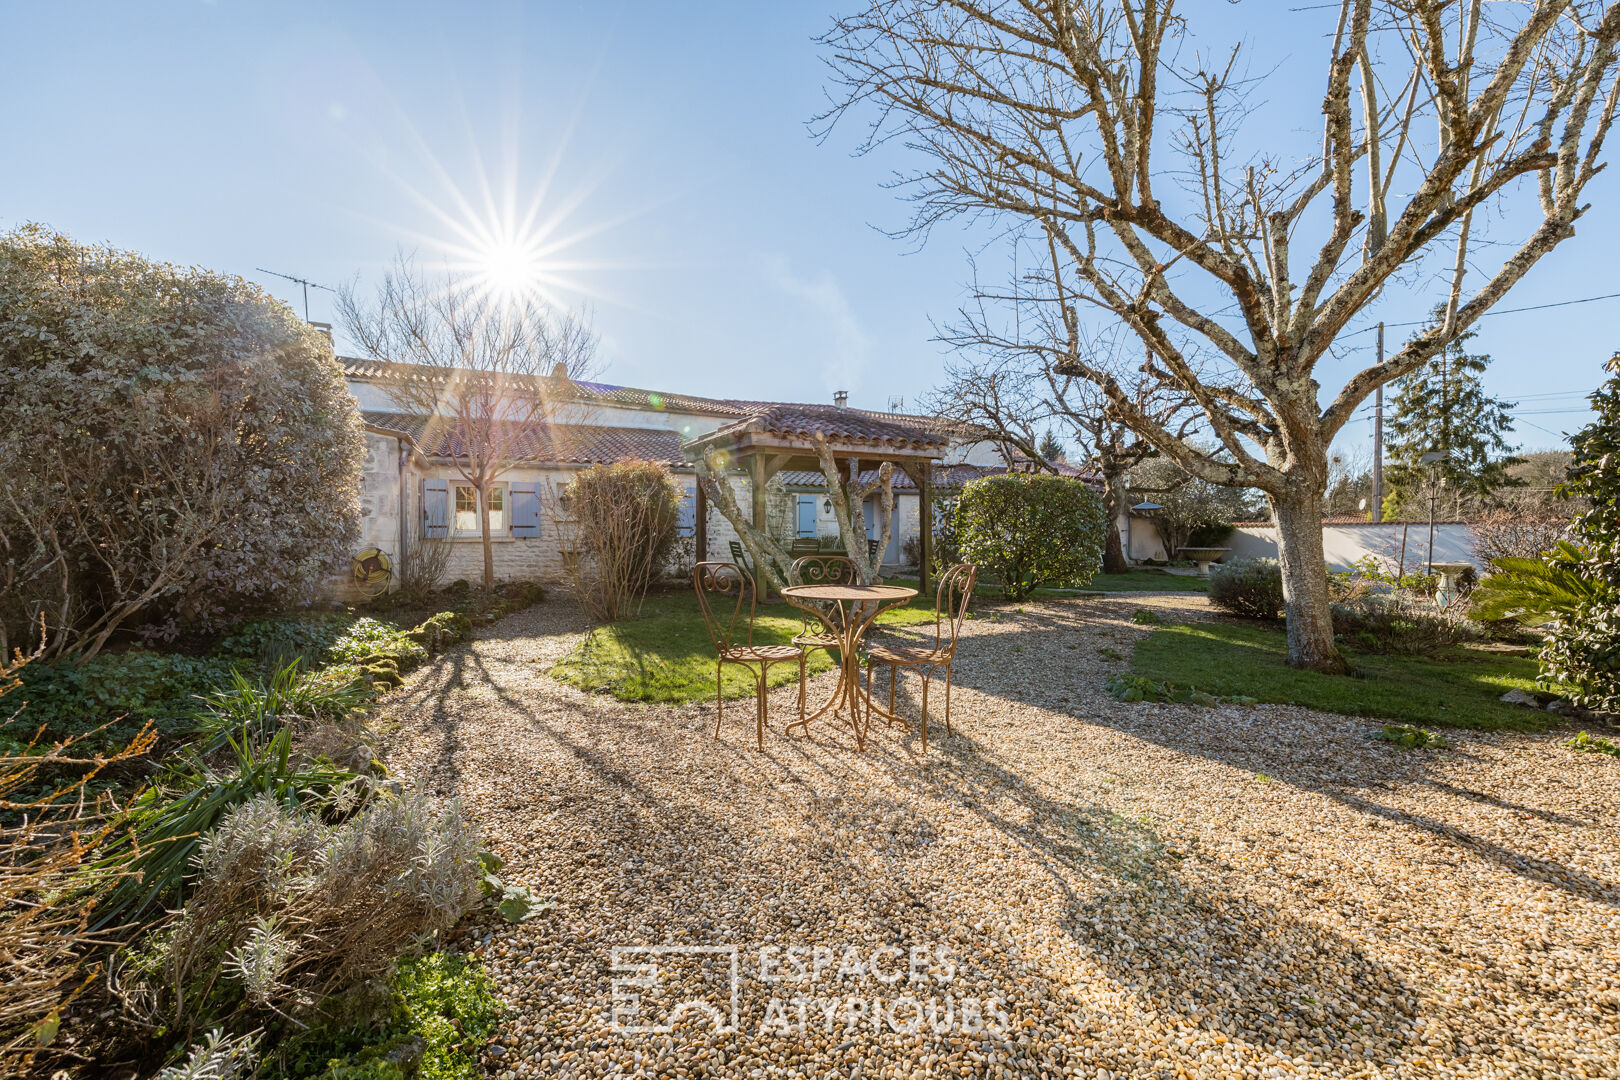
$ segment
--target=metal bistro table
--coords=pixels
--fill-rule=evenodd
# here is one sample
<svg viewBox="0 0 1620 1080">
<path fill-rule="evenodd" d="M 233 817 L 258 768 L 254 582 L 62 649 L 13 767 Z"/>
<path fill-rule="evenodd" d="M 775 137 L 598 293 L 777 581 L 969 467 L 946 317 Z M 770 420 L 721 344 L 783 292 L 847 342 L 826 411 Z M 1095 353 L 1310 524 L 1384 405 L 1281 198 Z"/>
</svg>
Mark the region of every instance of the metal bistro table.
<svg viewBox="0 0 1620 1080">
<path fill-rule="evenodd" d="M 790 585 L 780 590 L 789 603 L 815 616 L 839 642 L 840 672 L 837 686 L 827 703 L 814 713 L 787 725 L 786 731 L 790 732 L 796 727 L 807 728 L 811 722 L 829 714 L 835 715 L 846 710 L 859 748 L 864 749 L 864 735 L 859 704 L 860 667 L 858 649 L 863 636 L 877 615 L 907 602 L 918 595 L 917 590 L 896 585 Z"/>
</svg>

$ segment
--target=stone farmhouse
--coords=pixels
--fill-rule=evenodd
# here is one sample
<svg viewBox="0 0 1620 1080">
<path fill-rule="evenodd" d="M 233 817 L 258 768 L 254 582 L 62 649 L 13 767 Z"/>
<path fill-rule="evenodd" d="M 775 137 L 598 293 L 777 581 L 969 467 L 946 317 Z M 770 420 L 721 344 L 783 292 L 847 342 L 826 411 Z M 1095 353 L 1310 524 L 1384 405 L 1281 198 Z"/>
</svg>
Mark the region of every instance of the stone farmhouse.
<svg viewBox="0 0 1620 1080">
<path fill-rule="evenodd" d="M 932 417 L 852 408 L 841 392 L 832 404 L 805 404 L 709 398 L 569 379 L 559 371 L 542 387 L 553 405 L 553 419 L 524 434 L 520 459 L 502 477 L 488 507 L 495 543 L 494 561 L 498 580 L 566 581 L 565 560 L 573 554 L 563 489 L 575 473 L 594 464 L 640 459 L 666 464 L 685 493 L 681 508 L 684 566 L 701 558 L 730 559 L 735 532 L 717 507 L 709 506 L 699 492 L 693 462 L 706 446 L 802 448 L 817 430 L 838 441 L 842 466 L 852 455 L 864 471 L 876 470 L 878 458 L 905 461 L 911 469 L 894 473 L 895 515 L 883 566 L 892 571 L 913 564 L 923 516 L 917 473 L 937 495 L 948 495 L 972 478 L 1021 466 L 1002 447 Z M 478 580 L 483 563 L 476 495 L 449 455 L 456 433 L 439 430 L 428 438 L 429 417 L 402 412 L 387 389 L 406 369 L 369 360 L 340 358 L 364 421 L 367 450 L 362 491 L 362 549 L 377 549 L 397 565 L 399 554 L 423 537 L 451 542 L 445 580 Z M 732 483 L 739 507 L 753 507 L 771 535 L 784 543 L 824 538 L 830 547 L 839 531 L 822 474 L 805 456 L 773 455 L 777 468 L 763 468 L 764 457 L 745 462 L 743 451 Z M 864 506 L 869 538 L 877 535 L 874 496 Z M 758 476 L 765 475 L 763 507 L 754 500 L 752 487 Z"/>
</svg>

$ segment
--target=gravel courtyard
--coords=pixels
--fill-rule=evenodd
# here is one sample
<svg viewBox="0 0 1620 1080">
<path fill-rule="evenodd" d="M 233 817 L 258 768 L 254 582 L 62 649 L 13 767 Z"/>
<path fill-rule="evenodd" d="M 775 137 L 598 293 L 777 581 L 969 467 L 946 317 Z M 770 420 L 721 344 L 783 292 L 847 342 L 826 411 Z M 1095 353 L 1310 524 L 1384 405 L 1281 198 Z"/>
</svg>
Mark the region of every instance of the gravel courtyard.
<svg viewBox="0 0 1620 1080">
<path fill-rule="evenodd" d="M 1551 737 L 1459 732 L 1449 753 L 1397 749 L 1365 738 L 1374 723 L 1283 706 L 1121 705 L 1101 690 L 1122 664 L 1099 651 L 1127 653 L 1147 629 L 1129 615 L 1144 604 L 1178 608 L 1174 618 L 1203 618 L 1204 599 L 1125 596 L 985 610 L 959 647 L 951 738 L 932 729 L 925 757 L 914 729 L 877 730 L 863 754 L 846 731 L 829 725 L 787 738 L 780 727 L 797 699 L 777 690 L 763 752 L 754 745 L 751 701 L 728 703 L 721 740 L 713 739 L 713 704 L 664 708 L 582 694 L 544 674 L 586 623 L 566 599 L 547 600 L 420 672 L 386 702 L 389 766 L 405 779 L 460 797 L 506 862 L 505 876 L 555 900 L 555 909 L 524 925 L 484 923 L 462 943 L 487 961 L 513 1011 L 485 1064 L 495 1076 L 1620 1076 L 1620 760 L 1567 750 Z M 615 1031 L 662 1024 L 680 999 L 702 999 L 666 1032 Z M 618 954 L 618 946 L 711 946 L 710 951 Z"/>
</svg>

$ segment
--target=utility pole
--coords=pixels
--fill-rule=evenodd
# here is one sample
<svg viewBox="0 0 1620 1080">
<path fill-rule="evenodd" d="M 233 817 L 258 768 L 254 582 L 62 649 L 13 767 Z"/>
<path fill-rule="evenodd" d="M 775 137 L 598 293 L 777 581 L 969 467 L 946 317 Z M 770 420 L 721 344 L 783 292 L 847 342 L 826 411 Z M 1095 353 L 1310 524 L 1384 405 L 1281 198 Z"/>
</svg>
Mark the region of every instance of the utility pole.
<svg viewBox="0 0 1620 1080">
<path fill-rule="evenodd" d="M 306 323 L 310 321 L 309 316 L 309 301 L 308 294 L 310 286 L 330 292 L 335 291 L 331 288 L 309 280 L 268 270 L 264 268 L 255 268 L 259 272 L 281 278 L 299 284 L 303 287 L 303 297 Z"/>
<path fill-rule="evenodd" d="M 1375 392 L 1374 442 L 1372 476 L 1372 522 L 1379 522 L 1383 520 L 1382 506 L 1383 496 L 1383 389 L 1381 384 Z M 1377 332 L 1377 364 L 1381 366 L 1384 360 L 1384 324 L 1379 322 Z"/>
</svg>

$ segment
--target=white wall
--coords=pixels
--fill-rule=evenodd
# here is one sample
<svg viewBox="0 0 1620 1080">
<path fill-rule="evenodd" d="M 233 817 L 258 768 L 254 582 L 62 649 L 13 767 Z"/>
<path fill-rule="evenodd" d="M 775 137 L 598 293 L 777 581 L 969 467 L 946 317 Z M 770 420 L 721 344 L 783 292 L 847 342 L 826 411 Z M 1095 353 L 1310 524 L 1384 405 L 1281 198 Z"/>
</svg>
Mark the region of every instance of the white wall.
<svg viewBox="0 0 1620 1080">
<path fill-rule="evenodd" d="M 1329 569 L 1342 570 L 1368 556 L 1377 556 L 1391 572 L 1401 567 L 1404 535 L 1404 567 L 1407 572 L 1420 571 L 1427 562 L 1468 562 L 1484 570 L 1472 551 L 1473 535 L 1469 526 L 1462 523 L 1440 523 L 1435 526 L 1434 555 L 1428 553 L 1428 526 L 1426 522 L 1406 523 L 1373 523 L 1324 526 L 1324 552 Z M 1241 526 L 1225 544 L 1234 550 L 1227 558 L 1254 557 L 1277 557 L 1275 528 L 1270 526 Z"/>
</svg>

